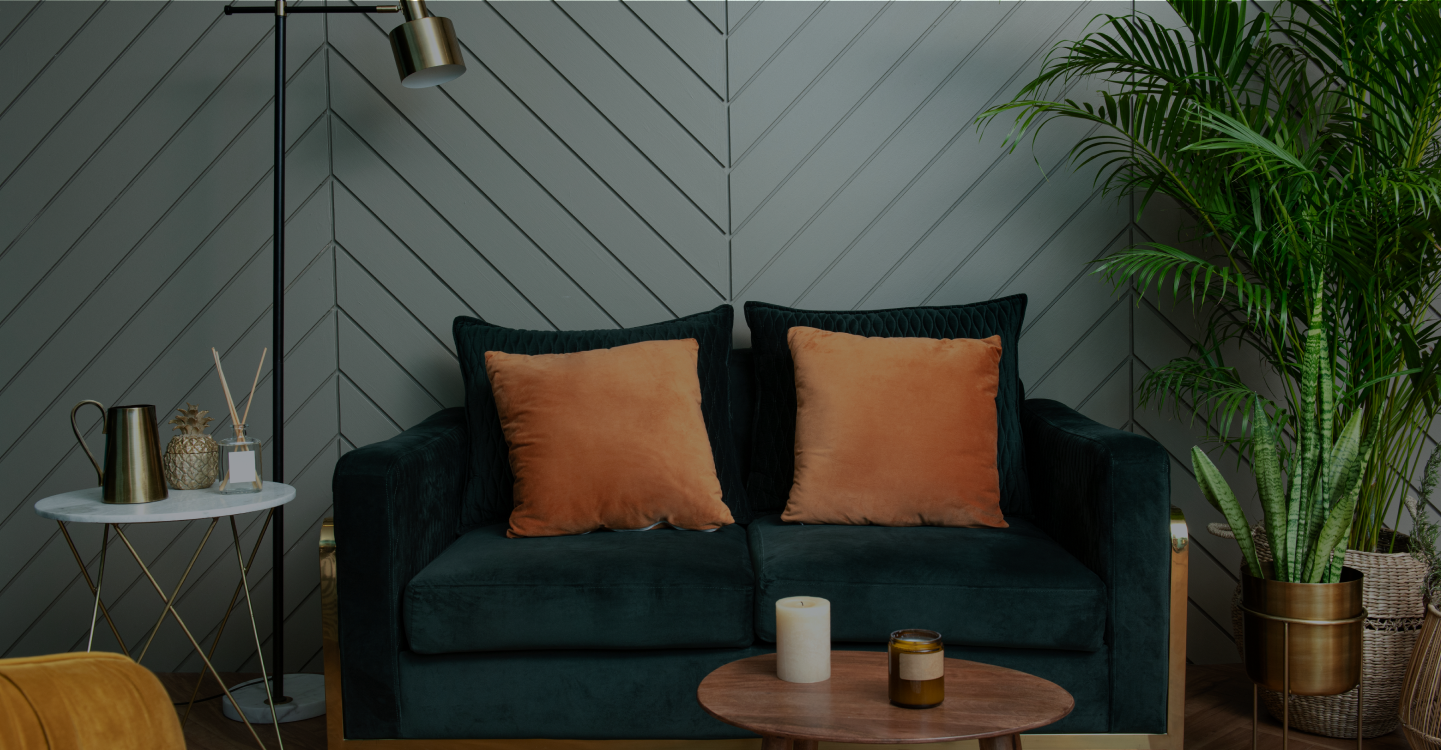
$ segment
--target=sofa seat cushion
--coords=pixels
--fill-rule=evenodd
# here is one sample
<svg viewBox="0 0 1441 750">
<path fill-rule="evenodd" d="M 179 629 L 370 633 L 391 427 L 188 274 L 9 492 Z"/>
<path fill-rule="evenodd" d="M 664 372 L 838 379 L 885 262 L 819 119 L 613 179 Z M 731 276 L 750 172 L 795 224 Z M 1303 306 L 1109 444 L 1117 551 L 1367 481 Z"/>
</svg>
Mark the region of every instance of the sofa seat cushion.
<svg viewBox="0 0 1441 750">
<path fill-rule="evenodd" d="M 890 633 L 902 628 L 924 628 L 939 631 L 947 644 L 1093 651 L 1102 648 L 1106 622 L 1104 582 L 1029 521 L 1007 515 L 1008 528 L 897 527 L 791 524 L 772 514 L 755 520 L 749 528 L 752 555 L 757 572 L 756 634 L 762 641 L 775 642 L 775 601 L 798 594 L 825 598 L 831 602 L 833 642 L 879 643 L 887 641 Z"/>
<path fill-rule="evenodd" d="M 478 527 L 462 535 L 408 583 L 405 592 L 403 622 L 411 651 L 427 654 L 537 649 L 634 649 L 743 647 L 752 643 L 753 577 L 745 528 L 732 524 L 712 532 L 684 531 L 666 528 L 628 532 L 602 531 L 576 536 L 512 539 L 505 537 L 506 523 Z"/>
</svg>

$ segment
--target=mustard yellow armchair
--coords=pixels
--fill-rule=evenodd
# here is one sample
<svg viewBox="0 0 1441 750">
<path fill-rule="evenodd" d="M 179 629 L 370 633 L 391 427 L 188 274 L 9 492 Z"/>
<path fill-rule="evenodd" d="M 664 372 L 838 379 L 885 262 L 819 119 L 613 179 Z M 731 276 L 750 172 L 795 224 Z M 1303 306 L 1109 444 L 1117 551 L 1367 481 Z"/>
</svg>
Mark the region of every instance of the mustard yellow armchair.
<svg viewBox="0 0 1441 750">
<path fill-rule="evenodd" d="M 184 750 L 185 742 L 178 718 L 168 693 L 154 675 L 124 655 L 92 651 L 0 660 L 0 748 L 22 750 Z"/>
</svg>

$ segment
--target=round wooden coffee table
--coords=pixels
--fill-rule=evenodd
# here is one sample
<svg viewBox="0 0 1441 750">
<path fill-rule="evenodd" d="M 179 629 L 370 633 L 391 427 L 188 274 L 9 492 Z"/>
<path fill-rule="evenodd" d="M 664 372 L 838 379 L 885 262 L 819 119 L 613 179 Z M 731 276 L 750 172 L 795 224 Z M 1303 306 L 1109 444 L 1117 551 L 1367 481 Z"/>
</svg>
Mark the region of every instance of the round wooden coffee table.
<svg viewBox="0 0 1441 750">
<path fill-rule="evenodd" d="M 946 659 L 946 700 L 938 707 L 927 709 L 903 709 L 888 702 L 887 653 L 881 652 L 832 651 L 830 681 L 802 684 L 785 682 L 776 677 L 776 654 L 768 654 L 731 662 L 711 672 L 699 685 L 697 696 L 702 707 L 715 718 L 763 736 L 763 750 L 813 750 L 819 741 L 877 744 L 924 743 L 979 739 L 981 750 L 1020 750 L 1020 733 L 1048 725 L 1068 716 L 1075 704 L 1071 694 L 1052 682 L 1022 672 L 958 659 Z"/>
</svg>

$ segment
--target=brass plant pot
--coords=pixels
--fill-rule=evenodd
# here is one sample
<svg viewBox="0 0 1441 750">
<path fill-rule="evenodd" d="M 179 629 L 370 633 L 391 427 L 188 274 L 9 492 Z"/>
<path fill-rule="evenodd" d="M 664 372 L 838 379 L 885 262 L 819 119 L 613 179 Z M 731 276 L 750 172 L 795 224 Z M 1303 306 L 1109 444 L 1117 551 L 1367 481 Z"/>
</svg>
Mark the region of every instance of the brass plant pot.
<svg viewBox="0 0 1441 750">
<path fill-rule="evenodd" d="M 1270 690 L 1297 695 L 1318 696 L 1344 693 L 1357 686 L 1361 675 L 1364 617 L 1362 598 L 1363 573 L 1351 568 L 1343 568 L 1341 582 L 1330 584 L 1289 583 L 1255 577 L 1242 570 L 1242 603 L 1245 633 L 1245 658 L 1248 675 L 1253 682 Z M 1289 640 L 1289 660 L 1286 646 Z"/>
</svg>

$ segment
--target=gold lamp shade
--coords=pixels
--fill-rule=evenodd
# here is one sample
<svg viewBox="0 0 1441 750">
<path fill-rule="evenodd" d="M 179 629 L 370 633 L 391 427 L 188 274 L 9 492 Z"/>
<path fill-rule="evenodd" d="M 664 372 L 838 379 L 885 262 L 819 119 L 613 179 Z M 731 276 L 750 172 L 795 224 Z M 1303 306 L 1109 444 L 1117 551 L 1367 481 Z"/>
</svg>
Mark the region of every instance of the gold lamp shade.
<svg viewBox="0 0 1441 750">
<path fill-rule="evenodd" d="M 402 85 L 409 88 L 424 88 L 446 83 L 460 76 L 466 69 L 453 25 L 448 18 L 428 16 L 423 0 L 407 0 L 401 4 L 407 21 L 391 30 L 389 34 Z"/>
</svg>

